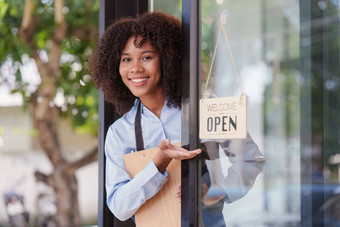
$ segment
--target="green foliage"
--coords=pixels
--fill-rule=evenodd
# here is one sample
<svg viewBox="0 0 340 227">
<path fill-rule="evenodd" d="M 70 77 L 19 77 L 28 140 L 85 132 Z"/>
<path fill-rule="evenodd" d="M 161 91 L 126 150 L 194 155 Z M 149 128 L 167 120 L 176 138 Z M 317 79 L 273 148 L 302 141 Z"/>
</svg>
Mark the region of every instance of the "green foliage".
<svg viewBox="0 0 340 227">
<path fill-rule="evenodd" d="M 88 70 L 87 63 L 89 57 L 97 41 L 98 34 L 99 0 L 65 0 L 65 6 L 63 10 L 68 25 L 66 38 L 62 42 L 62 52 L 60 68 L 60 74 L 58 78 L 56 95 L 59 100 L 65 100 L 65 102 L 56 103 L 60 110 L 61 116 L 72 119 L 72 124 L 77 132 L 88 133 L 95 135 L 98 133 L 98 104 L 97 91 L 95 87 L 91 82 L 91 77 Z M 15 85 L 9 83 L 8 76 L 0 73 L 0 87 L 6 84 L 10 85 L 12 92 L 20 92 L 23 96 L 24 100 L 28 100 L 32 92 L 27 90 L 28 84 L 24 81 L 20 68 L 23 64 L 23 58 L 32 57 L 32 51 L 20 38 L 18 33 L 21 25 L 24 12 L 25 0 L 0 0 L 0 68 L 9 59 L 11 59 L 12 65 L 13 75 L 16 81 Z M 54 11 L 53 0 L 32 0 L 35 2 L 33 15 L 38 18 L 35 25 L 37 26 L 33 38 L 34 44 L 40 53 L 44 53 L 48 55 L 51 48 L 53 38 L 53 34 L 57 26 L 54 22 Z"/>
<path fill-rule="evenodd" d="M 9 55 L 16 61 L 21 61 L 21 55 L 29 50 L 19 41 L 18 34 L 18 29 L 20 25 L 21 21 L 21 16 L 19 12 L 23 12 L 23 2 L 25 1 L 20 1 L 16 0 L 10 1 L 9 0 L 5 1 L 0 1 L 0 38 L 1 36 L 0 43 L 0 64 L 6 60 Z"/>
</svg>

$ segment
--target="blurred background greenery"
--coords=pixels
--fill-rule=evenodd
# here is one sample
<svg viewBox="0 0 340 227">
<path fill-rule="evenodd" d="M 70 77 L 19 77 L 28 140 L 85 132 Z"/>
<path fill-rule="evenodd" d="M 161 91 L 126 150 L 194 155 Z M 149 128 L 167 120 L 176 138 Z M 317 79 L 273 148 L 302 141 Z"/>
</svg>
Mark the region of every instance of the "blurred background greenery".
<svg viewBox="0 0 340 227">
<path fill-rule="evenodd" d="M 91 222 L 89 219 L 81 219 L 78 197 L 82 199 L 79 195 L 78 182 L 76 174 L 77 170 L 97 160 L 98 108 L 97 90 L 91 82 L 91 77 L 88 70 L 87 62 L 98 39 L 99 0 L 0 0 L 0 87 L 2 104 L 0 113 L 2 117 L 0 122 L 2 142 L 0 155 L 7 157 L 15 155 L 19 158 L 28 153 L 35 155 L 40 151 L 45 158 L 41 165 L 50 167 L 33 170 L 31 175 L 37 179 L 33 190 L 37 188 L 39 184 L 44 184 L 45 191 L 37 195 L 36 201 L 38 205 L 50 189 L 53 200 L 49 204 L 55 206 L 47 216 L 57 226 L 78 226 L 85 222 Z M 24 194 L 16 185 L 1 184 L 1 193 L 5 193 L 4 200 L 8 220 L 12 215 L 10 207 L 15 207 L 13 200 L 21 197 L 10 194 Z M 28 116 L 25 121 L 27 125 L 20 124 L 16 126 L 17 130 L 13 130 L 14 125 L 5 124 L 12 119 L 14 124 L 18 123 L 22 117 L 17 118 L 17 123 L 13 118 L 13 106 L 22 106 L 26 112 L 19 116 Z M 31 224 L 42 225 L 43 214 L 37 209 L 31 213 Z M 21 153 L 19 144 L 24 142 L 18 136 L 22 130 L 24 135 L 30 138 L 25 151 Z M 87 183 L 97 187 L 95 170 L 88 179 Z M 11 138 L 16 137 L 17 145 L 9 148 Z M 7 174 L 16 178 L 18 174 L 8 168 Z M 96 209 L 93 209 L 92 223 L 96 223 Z M 29 206 L 30 199 L 26 198 L 26 206 Z M 95 193 L 92 197 L 97 198 Z"/>
</svg>

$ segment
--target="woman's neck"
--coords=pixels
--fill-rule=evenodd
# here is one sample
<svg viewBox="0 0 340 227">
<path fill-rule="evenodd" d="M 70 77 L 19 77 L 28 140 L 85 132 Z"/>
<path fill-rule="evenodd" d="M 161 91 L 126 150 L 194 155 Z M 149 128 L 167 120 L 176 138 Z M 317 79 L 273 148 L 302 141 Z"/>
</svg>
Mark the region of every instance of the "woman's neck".
<svg viewBox="0 0 340 227">
<path fill-rule="evenodd" d="M 164 105 L 165 99 L 165 95 L 163 94 L 159 94 L 161 95 L 156 95 L 150 98 L 140 98 L 140 99 L 144 106 L 145 106 L 159 118 L 160 118 L 162 109 Z"/>
</svg>

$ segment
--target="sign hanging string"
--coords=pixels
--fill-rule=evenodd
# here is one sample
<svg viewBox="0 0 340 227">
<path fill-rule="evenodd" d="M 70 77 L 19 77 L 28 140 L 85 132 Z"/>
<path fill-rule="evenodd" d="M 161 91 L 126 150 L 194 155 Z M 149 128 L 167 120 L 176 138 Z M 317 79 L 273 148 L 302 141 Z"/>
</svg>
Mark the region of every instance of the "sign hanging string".
<svg viewBox="0 0 340 227">
<path fill-rule="evenodd" d="M 213 65 L 216 56 L 217 48 L 220 40 L 222 29 L 225 38 L 229 54 L 231 59 L 234 72 L 237 79 L 238 85 L 240 89 L 241 95 L 242 97 L 244 94 L 240 85 L 240 81 L 238 75 L 234 59 L 232 54 L 228 37 L 226 30 L 224 27 L 225 22 L 226 24 L 227 16 L 228 18 L 227 12 L 223 12 L 221 16 L 221 24 L 216 42 L 212 60 L 209 71 L 205 87 L 203 95 L 203 99 L 205 98 L 205 94 L 207 89 Z"/>
</svg>

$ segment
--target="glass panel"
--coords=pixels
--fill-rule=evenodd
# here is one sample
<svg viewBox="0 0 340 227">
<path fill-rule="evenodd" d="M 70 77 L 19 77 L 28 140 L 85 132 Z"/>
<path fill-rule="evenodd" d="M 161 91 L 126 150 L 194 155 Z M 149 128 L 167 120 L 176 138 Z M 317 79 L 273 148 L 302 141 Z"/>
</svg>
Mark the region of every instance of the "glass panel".
<svg viewBox="0 0 340 227">
<path fill-rule="evenodd" d="M 220 26 L 221 11 L 228 10 L 229 18 L 225 26 L 243 91 L 248 97 L 248 126 L 249 138 L 242 140 L 202 140 L 202 147 L 206 152 L 202 157 L 202 201 L 203 219 L 205 226 L 271 226 L 301 226 L 324 225 L 328 226 L 339 225 L 340 215 L 338 206 L 340 189 L 339 182 L 339 120 L 338 116 L 339 102 L 339 1 L 272 1 L 260 0 L 246 1 L 218 0 L 214 1 L 202 0 L 202 56 L 203 60 L 202 91 L 204 90 Z M 241 95 L 235 75 L 225 39 L 221 37 L 206 94 L 220 97 Z"/>
<path fill-rule="evenodd" d="M 182 1 L 180 0 L 174 0 L 170 1 L 162 0 L 149 0 L 149 12 L 160 11 L 170 14 L 178 18 L 179 19 L 181 19 L 181 15 L 182 11 L 181 12 L 182 6 Z"/>
</svg>

